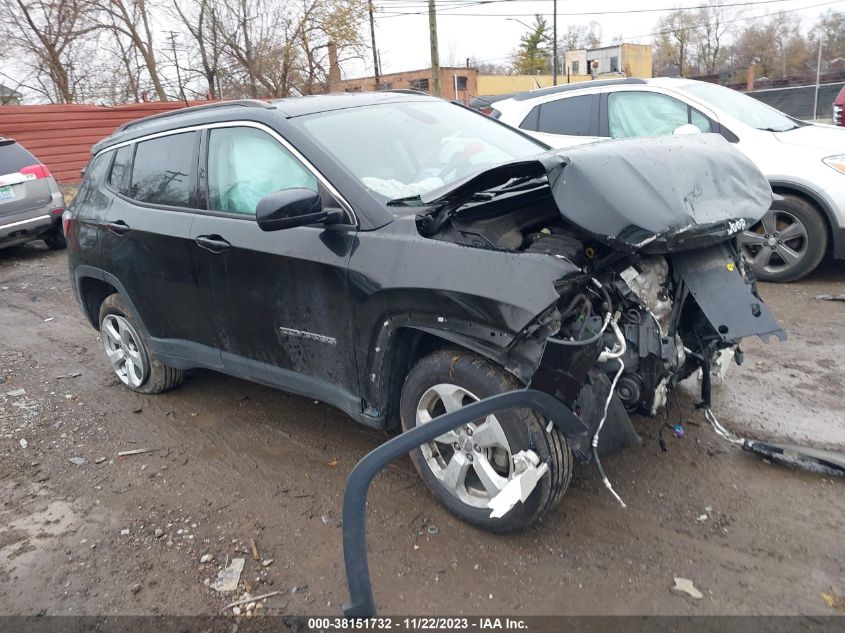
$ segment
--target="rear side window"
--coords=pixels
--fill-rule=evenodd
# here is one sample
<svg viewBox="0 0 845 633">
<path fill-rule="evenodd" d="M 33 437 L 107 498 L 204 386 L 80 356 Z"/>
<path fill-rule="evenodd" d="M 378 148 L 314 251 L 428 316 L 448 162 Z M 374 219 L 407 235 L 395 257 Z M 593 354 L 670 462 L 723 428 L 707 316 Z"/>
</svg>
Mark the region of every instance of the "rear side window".
<svg viewBox="0 0 845 633">
<path fill-rule="evenodd" d="M 18 143 L 0 144 L 0 175 L 16 173 L 25 167 L 39 164 L 38 160 Z"/>
<path fill-rule="evenodd" d="M 102 195 L 98 193 L 98 186 L 107 170 L 111 159 L 111 152 L 107 151 L 95 156 L 86 168 L 82 184 L 73 201 L 73 207 L 77 209 L 81 207 L 92 206 L 97 204 Z"/>
<path fill-rule="evenodd" d="M 266 132 L 249 127 L 216 128 L 210 131 L 208 155 L 208 181 L 210 210 L 253 215 L 259 200 L 271 192 L 292 188 L 306 188 L 317 191 L 316 177 L 308 170 L 279 142 Z"/>
<path fill-rule="evenodd" d="M 109 178 L 109 185 L 114 189 L 122 193 L 127 193 L 127 188 L 126 177 L 134 149 L 134 145 L 129 145 L 117 149 Z"/>
<path fill-rule="evenodd" d="M 170 135 L 138 143 L 133 164 L 129 194 L 133 199 L 143 202 L 170 206 L 185 207 L 190 206 L 191 190 L 191 178 L 194 162 L 195 132 Z"/>
<path fill-rule="evenodd" d="M 533 131 L 538 131 L 538 124 L 539 120 L 540 106 L 535 106 L 522 121 L 519 126 L 521 129 Z"/>
<path fill-rule="evenodd" d="M 593 109 L 594 95 L 581 95 L 557 100 L 542 104 L 540 107 L 537 131 L 545 133 L 578 136 L 589 136 L 594 135 L 593 127 Z"/>
</svg>

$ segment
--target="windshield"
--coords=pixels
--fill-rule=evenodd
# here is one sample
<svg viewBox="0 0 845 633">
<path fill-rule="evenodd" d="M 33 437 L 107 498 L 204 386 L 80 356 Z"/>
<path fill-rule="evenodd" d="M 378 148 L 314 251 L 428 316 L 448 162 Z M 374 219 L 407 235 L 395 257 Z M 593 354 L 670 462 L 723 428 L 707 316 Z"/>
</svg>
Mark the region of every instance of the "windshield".
<svg viewBox="0 0 845 633">
<path fill-rule="evenodd" d="M 778 132 L 786 131 L 800 127 L 799 123 L 785 114 L 753 98 L 729 88 L 709 83 L 700 82 L 683 85 L 683 90 L 698 98 L 704 102 L 727 113 L 746 125 L 757 129 Z"/>
<path fill-rule="evenodd" d="M 385 201 L 421 195 L 499 164 L 538 154 L 547 149 L 543 145 L 486 117 L 444 101 L 390 103 L 326 112 L 303 117 L 304 128 L 321 147 L 372 192 Z"/>
</svg>

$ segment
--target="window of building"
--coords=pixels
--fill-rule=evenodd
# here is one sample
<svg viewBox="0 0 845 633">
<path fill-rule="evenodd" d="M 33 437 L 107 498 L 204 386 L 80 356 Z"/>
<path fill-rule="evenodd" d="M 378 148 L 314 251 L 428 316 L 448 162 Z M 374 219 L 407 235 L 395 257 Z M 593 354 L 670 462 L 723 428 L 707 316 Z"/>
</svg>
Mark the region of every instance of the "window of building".
<svg viewBox="0 0 845 633">
<path fill-rule="evenodd" d="M 194 162 L 195 132 L 170 135 L 138 143 L 132 173 L 129 195 L 134 199 L 144 202 L 171 206 L 188 207 L 190 203 L 192 166 Z"/>
<path fill-rule="evenodd" d="M 429 92 L 429 78 L 424 78 L 422 79 L 414 79 L 409 82 L 411 89 L 417 90 L 423 92 Z"/>
<path fill-rule="evenodd" d="M 537 131 L 546 133 L 579 136 L 588 136 L 593 134 L 593 95 L 584 95 L 559 99 L 540 105 Z"/>
<path fill-rule="evenodd" d="M 571 62 L 571 73 L 574 74 L 579 74 L 579 61 L 576 60 Z"/>
<path fill-rule="evenodd" d="M 618 61 L 618 57 L 616 56 L 612 56 L 614 57 L 610 57 L 610 72 L 618 72 L 619 68 Z"/>
<path fill-rule="evenodd" d="M 466 76 L 456 76 L 456 82 L 457 90 L 467 90 L 467 84 L 468 80 Z"/>
<path fill-rule="evenodd" d="M 208 155 L 208 183 L 210 209 L 219 211 L 253 215 L 259 200 L 271 192 L 293 188 L 306 188 L 317 191 L 316 177 L 302 165 L 281 143 L 264 131 L 246 127 L 216 128 L 210 131 Z"/>
</svg>

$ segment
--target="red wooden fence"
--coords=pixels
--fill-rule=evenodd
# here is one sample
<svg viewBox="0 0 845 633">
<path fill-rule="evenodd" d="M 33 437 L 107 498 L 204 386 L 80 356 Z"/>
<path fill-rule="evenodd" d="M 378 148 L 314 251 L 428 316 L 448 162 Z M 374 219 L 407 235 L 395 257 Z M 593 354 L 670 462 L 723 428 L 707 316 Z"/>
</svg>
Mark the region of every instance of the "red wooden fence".
<svg viewBox="0 0 845 633">
<path fill-rule="evenodd" d="M 55 178 L 61 182 L 72 183 L 80 181 L 80 172 L 87 163 L 92 145 L 111 134 L 118 126 L 126 122 L 161 112 L 185 107 L 185 102 L 151 102 L 111 107 L 75 104 L 63 105 L 0 106 L 0 136 L 17 140 L 47 166 Z M 194 105 L 205 102 L 188 102 Z"/>
</svg>

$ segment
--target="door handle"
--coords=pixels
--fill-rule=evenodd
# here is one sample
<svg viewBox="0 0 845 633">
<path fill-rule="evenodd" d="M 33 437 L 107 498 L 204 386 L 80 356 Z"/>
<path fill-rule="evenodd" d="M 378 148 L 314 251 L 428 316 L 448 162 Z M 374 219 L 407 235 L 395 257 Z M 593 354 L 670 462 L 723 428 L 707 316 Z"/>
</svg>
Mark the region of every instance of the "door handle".
<svg viewBox="0 0 845 633">
<path fill-rule="evenodd" d="M 128 232 L 131 228 L 122 220 L 118 220 L 114 222 L 106 222 L 104 225 L 109 231 L 117 235 L 122 235 Z"/>
<path fill-rule="evenodd" d="M 215 234 L 211 235 L 202 235 L 195 238 L 196 244 L 202 248 L 214 253 L 219 253 L 229 248 L 231 244 L 220 236 Z"/>
</svg>

